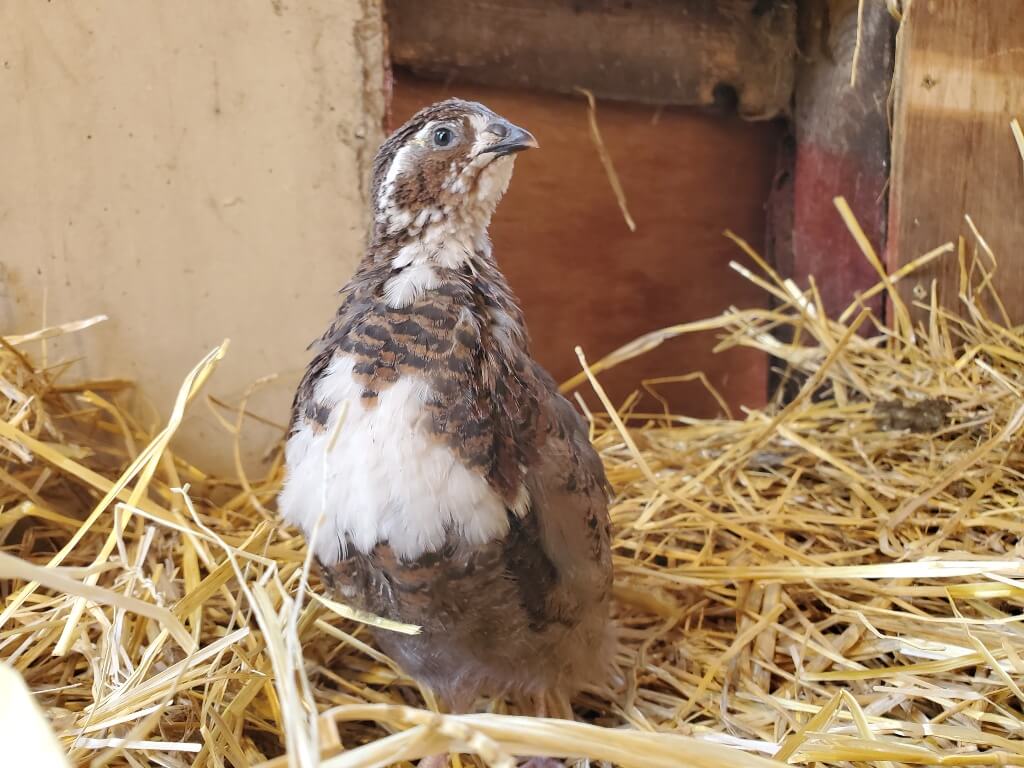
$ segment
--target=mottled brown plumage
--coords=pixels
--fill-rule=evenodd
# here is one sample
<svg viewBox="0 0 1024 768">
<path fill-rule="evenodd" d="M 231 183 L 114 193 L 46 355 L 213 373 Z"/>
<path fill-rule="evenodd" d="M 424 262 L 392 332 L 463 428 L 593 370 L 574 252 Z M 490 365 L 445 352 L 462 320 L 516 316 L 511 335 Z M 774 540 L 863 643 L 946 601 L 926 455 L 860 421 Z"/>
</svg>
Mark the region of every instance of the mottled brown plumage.
<svg viewBox="0 0 1024 768">
<path fill-rule="evenodd" d="M 608 613 L 611 579 L 606 481 L 601 463 L 588 441 L 586 424 L 531 355 L 522 312 L 491 255 L 486 227 L 511 173 L 512 153 L 536 144 L 530 135 L 476 104 L 451 99 L 417 114 L 382 146 L 373 167 L 374 228 L 365 258 L 342 294 L 342 303 L 296 393 L 282 512 L 312 535 L 315 518 L 322 514 L 327 533 L 313 542 L 328 586 L 347 602 L 386 617 L 422 626 L 417 637 L 379 631 L 378 642 L 408 673 L 428 684 L 453 708 L 465 709 L 482 693 L 566 697 L 585 684 L 605 681 L 610 647 Z M 344 462 L 331 452 L 332 439 L 349 451 Z M 387 489 L 365 480 L 367 474 L 383 478 Z"/>
</svg>

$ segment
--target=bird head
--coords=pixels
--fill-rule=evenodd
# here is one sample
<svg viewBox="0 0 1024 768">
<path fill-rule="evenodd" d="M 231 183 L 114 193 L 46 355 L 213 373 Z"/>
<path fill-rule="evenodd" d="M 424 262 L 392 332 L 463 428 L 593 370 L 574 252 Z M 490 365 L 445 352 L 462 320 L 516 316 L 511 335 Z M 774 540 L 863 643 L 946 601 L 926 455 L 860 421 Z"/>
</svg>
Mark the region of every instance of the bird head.
<svg viewBox="0 0 1024 768">
<path fill-rule="evenodd" d="M 480 103 L 450 99 L 432 105 L 418 112 L 385 141 L 375 158 L 372 189 L 376 235 L 382 237 L 406 234 L 415 237 L 431 225 L 462 229 L 474 235 L 483 233 L 510 180 L 515 154 L 538 145 L 532 134 L 498 115 Z"/>
</svg>

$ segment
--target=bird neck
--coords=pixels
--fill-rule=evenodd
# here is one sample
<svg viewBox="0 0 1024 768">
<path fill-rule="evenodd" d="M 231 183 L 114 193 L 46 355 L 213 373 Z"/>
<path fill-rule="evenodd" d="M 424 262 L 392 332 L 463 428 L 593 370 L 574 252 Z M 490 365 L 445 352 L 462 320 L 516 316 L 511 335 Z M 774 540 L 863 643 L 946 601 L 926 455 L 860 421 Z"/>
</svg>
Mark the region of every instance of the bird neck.
<svg viewBox="0 0 1024 768">
<path fill-rule="evenodd" d="M 450 216 L 431 217 L 427 215 L 398 231 L 378 230 L 359 270 L 383 285 L 383 293 L 386 303 L 395 308 L 405 307 L 420 299 L 429 292 L 452 280 L 463 280 L 460 274 L 476 275 L 482 269 L 498 272 L 491 256 L 491 249 L 486 227 L 478 220 L 470 227 L 465 220 Z"/>
<path fill-rule="evenodd" d="M 476 209 L 468 211 L 459 209 L 425 208 L 414 214 L 377 216 L 372 241 L 367 256 L 375 265 L 390 262 L 397 270 L 414 264 L 431 265 L 458 270 L 474 257 L 490 258 L 490 244 L 488 229 L 492 211 Z"/>
</svg>

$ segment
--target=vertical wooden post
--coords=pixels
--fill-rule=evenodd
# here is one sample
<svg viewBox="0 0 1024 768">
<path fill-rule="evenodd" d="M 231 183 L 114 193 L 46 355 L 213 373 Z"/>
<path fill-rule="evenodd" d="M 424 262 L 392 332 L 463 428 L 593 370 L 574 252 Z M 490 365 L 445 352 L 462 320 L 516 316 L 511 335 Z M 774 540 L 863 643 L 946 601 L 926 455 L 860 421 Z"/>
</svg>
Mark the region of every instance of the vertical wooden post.
<svg viewBox="0 0 1024 768">
<path fill-rule="evenodd" d="M 908 0 L 898 44 L 888 263 L 892 272 L 937 245 L 963 235 L 974 241 L 964 217 L 969 214 L 999 260 L 995 283 L 1013 323 L 1024 323 L 1024 179 L 1020 154 L 1009 127 L 1012 118 L 1024 119 L 1024 6 L 1002 0 Z M 954 257 L 946 257 L 901 283 L 902 298 L 907 302 L 927 300 L 934 280 L 942 303 L 954 308 L 959 287 L 959 269 Z"/>
<path fill-rule="evenodd" d="M 856 0 L 804 0 L 799 7 L 799 42 L 803 54 L 798 70 L 791 132 L 780 148 L 779 168 L 769 201 L 767 252 L 778 270 L 805 289 L 813 277 L 828 315 L 836 316 L 879 278 L 860 250 L 833 205 L 835 196 L 845 196 L 872 243 L 880 250 L 886 242 L 886 190 L 889 164 L 889 134 L 886 104 L 891 85 L 894 50 L 894 23 L 883 3 L 866 1 L 861 22 L 856 84 L 850 82 L 858 36 L 858 5 Z M 772 363 L 768 386 L 773 394 L 782 380 L 779 373 L 785 366 L 778 361 Z M 784 399 L 794 395 L 802 377 L 788 376 Z M 880 318 L 885 307 L 881 295 L 869 303 Z"/>
<path fill-rule="evenodd" d="M 792 164 L 790 170 L 781 174 L 773 196 L 770 241 L 776 266 L 803 287 L 814 277 L 829 315 L 835 315 L 847 307 L 857 294 L 877 283 L 878 276 L 856 245 L 832 204 L 835 196 L 845 196 L 870 240 L 881 249 L 886 237 L 886 189 L 889 155 L 889 140 L 886 103 L 891 84 L 894 24 L 883 3 L 866 2 L 861 22 L 856 84 L 850 82 L 859 30 L 856 0 L 832 0 L 825 4 L 816 0 L 800 5 L 801 46 L 805 56 L 799 68 L 794 108 L 794 143 L 784 161 Z M 881 315 L 881 298 L 873 303 Z"/>
</svg>

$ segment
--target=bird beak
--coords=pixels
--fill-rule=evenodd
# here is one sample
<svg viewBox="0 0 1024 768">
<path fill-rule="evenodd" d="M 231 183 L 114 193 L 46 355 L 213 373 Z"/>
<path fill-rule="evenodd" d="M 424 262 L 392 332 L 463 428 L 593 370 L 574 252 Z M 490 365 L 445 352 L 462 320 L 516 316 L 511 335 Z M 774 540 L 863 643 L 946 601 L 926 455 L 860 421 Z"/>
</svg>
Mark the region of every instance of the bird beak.
<svg viewBox="0 0 1024 768">
<path fill-rule="evenodd" d="M 499 120 L 490 124 L 485 131 L 497 137 L 497 141 L 480 150 L 480 154 L 490 153 L 500 156 L 512 154 L 531 148 L 538 148 L 539 144 L 533 135 L 525 129 L 503 120 Z"/>
</svg>

